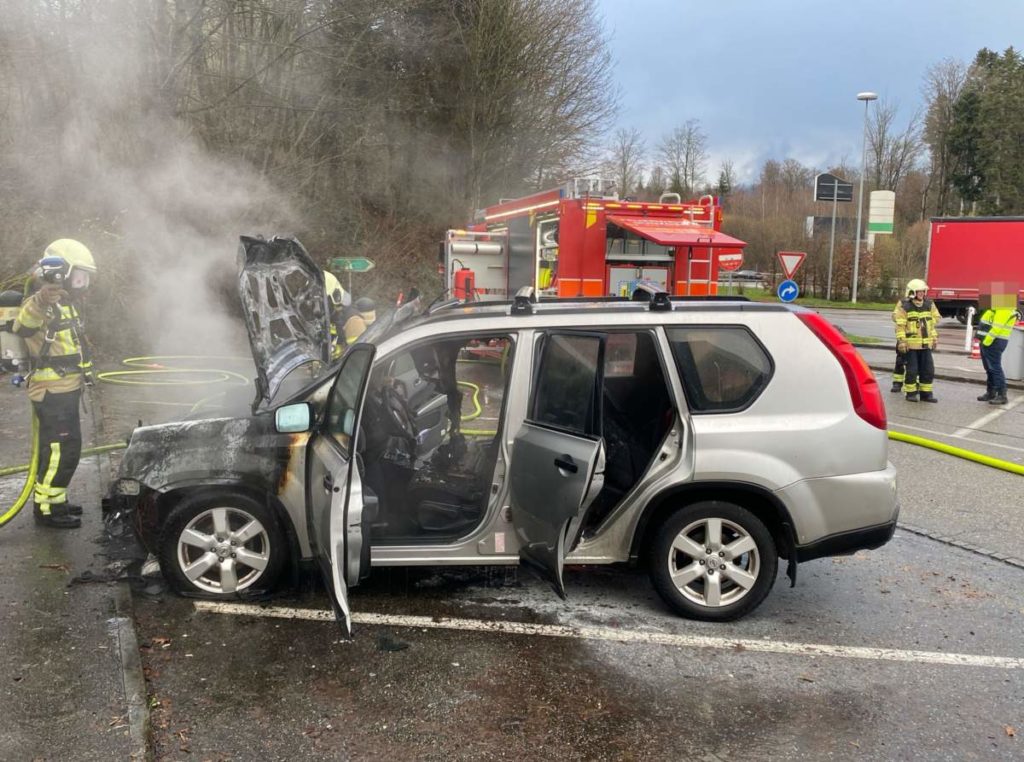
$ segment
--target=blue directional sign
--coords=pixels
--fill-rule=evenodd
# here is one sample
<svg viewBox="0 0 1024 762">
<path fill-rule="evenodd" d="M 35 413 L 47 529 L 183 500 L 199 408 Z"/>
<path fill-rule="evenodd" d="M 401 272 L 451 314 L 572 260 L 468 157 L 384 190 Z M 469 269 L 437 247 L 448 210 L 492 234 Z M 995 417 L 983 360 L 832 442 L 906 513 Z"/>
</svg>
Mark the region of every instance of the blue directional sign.
<svg viewBox="0 0 1024 762">
<path fill-rule="evenodd" d="M 799 287 L 795 281 L 787 279 L 781 282 L 777 289 L 777 295 L 780 300 L 786 303 L 793 302 L 799 295 Z"/>
</svg>

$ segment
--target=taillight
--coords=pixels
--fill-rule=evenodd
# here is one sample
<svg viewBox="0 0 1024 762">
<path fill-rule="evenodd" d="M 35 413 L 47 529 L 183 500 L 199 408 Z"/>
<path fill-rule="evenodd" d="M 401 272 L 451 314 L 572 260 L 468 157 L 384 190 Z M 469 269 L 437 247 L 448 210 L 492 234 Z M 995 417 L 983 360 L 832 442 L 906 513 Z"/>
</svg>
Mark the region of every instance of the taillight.
<svg viewBox="0 0 1024 762">
<path fill-rule="evenodd" d="M 838 360 L 844 372 L 854 409 L 858 416 L 873 426 L 885 430 L 887 426 L 887 421 L 884 403 L 878 384 L 866 362 L 842 333 L 820 314 L 808 311 L 795 313 L 798 317 L 833 354 Z"/>
</svg>

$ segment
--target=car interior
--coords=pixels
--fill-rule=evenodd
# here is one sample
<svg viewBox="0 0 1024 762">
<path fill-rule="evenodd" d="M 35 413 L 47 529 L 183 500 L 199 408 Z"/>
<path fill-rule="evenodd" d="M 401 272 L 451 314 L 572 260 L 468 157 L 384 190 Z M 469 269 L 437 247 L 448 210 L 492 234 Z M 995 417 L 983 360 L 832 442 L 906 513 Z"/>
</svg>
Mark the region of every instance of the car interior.
<svg viewBox="0 0 1024 762">
<path fill-rule="evenodd" d="M 513 355 L 513 340 L 508 336 L 446 339 L 424 343 L 378 362 L 370 377 L 364 411 L 359 462 L 365 483 L 379 501 L 370 536 L 375 544 L 455 541 L 475 529 L 485 517 L 499 448 L 499 432 Z M 675 412 L 653 337 L 649 332 L 609 333 L 606 346 L 600 422 L 607 456 L 604 483 L 590 510 L 587 528 L 595 528 L 640 480 L 672 424 Z"/>
<path fill-rule="evenodd" d="M 499 424 L 512 361 L 513 342 L 509 336 L 453 338 L 421 344 L 378 363 L 371 374 L 366 398 L 360 459 L 366 484 L 380 500 L 371 535 L 374 543 L 436 542 L 457 539 L 478 526 L 486 511 L 492 477 L 497 460 Z"/>
</svg>

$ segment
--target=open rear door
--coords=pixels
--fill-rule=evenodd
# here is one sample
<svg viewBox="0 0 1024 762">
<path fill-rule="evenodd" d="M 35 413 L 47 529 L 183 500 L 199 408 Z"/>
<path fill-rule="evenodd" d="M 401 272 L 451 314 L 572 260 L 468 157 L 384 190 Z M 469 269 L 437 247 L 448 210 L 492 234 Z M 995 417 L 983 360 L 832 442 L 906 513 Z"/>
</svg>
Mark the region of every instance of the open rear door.
<svg viewBox="0 0 1024 762">
<path fill-rule="evenodd" d="M 346 589 L 357 584 L 369 572 L 369 512 L 376 500 L 365 493 L 356 458 L 357 434 L 366 387 L 375 349 L 370 344 L 356 344 L 349 349 L 333 385 L 320 429 L 312 438 L 307 451 L 307 517 L 310 540 L 337 618 L 350 636 L 352 630 Z"/>
<path fill-rule="evenodd" d="M 512 517 L 521 545 L 521 559 L 548 580 L 560 596 L 564 598 L 563 567 L 565 557 L 578 541 L 587 509 L 603 487 L 604 447 L 600 434 L 604 338 L 601 334 L 549 333 L 540 341 L 535 360 L 536 372 L 526 421 L 515 438 L 509 474 Z"/>
</svg>

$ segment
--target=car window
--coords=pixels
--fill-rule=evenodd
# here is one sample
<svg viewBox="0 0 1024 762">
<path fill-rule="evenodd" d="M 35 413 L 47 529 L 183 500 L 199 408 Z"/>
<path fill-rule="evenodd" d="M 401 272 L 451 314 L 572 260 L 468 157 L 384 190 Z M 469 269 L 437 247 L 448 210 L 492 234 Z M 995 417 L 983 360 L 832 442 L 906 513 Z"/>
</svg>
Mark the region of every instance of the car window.
<svg viewBox="0 0 1024 762">
<path fill-rule="evenodd" d="M 729 412 L 745 408 L 762 392 L 772 374 L 771 358 L 749 330 L 742 326 L 671 327 L 667 331 L 691 412 Z"/>
<path fill-rule="evenodd" d="M 553 334 L 545 337 L 541 346 L 530 417 L 532 421 L 577 433 L 588 434 L 597 433 L 600 410 L 598 381 L 602 350 L 600 337 L 591 335 Z"/>
<path fill-rule="evenodd" d="M 325 432 L 338 444 L 346 459 L 350 456 L 352 440 L 354 434 L 359 404 L 359 396 L 372 356 L 372 351 L 356 351 L 348 355 L 340 371 L 329 398 Z"/>
</svg>

